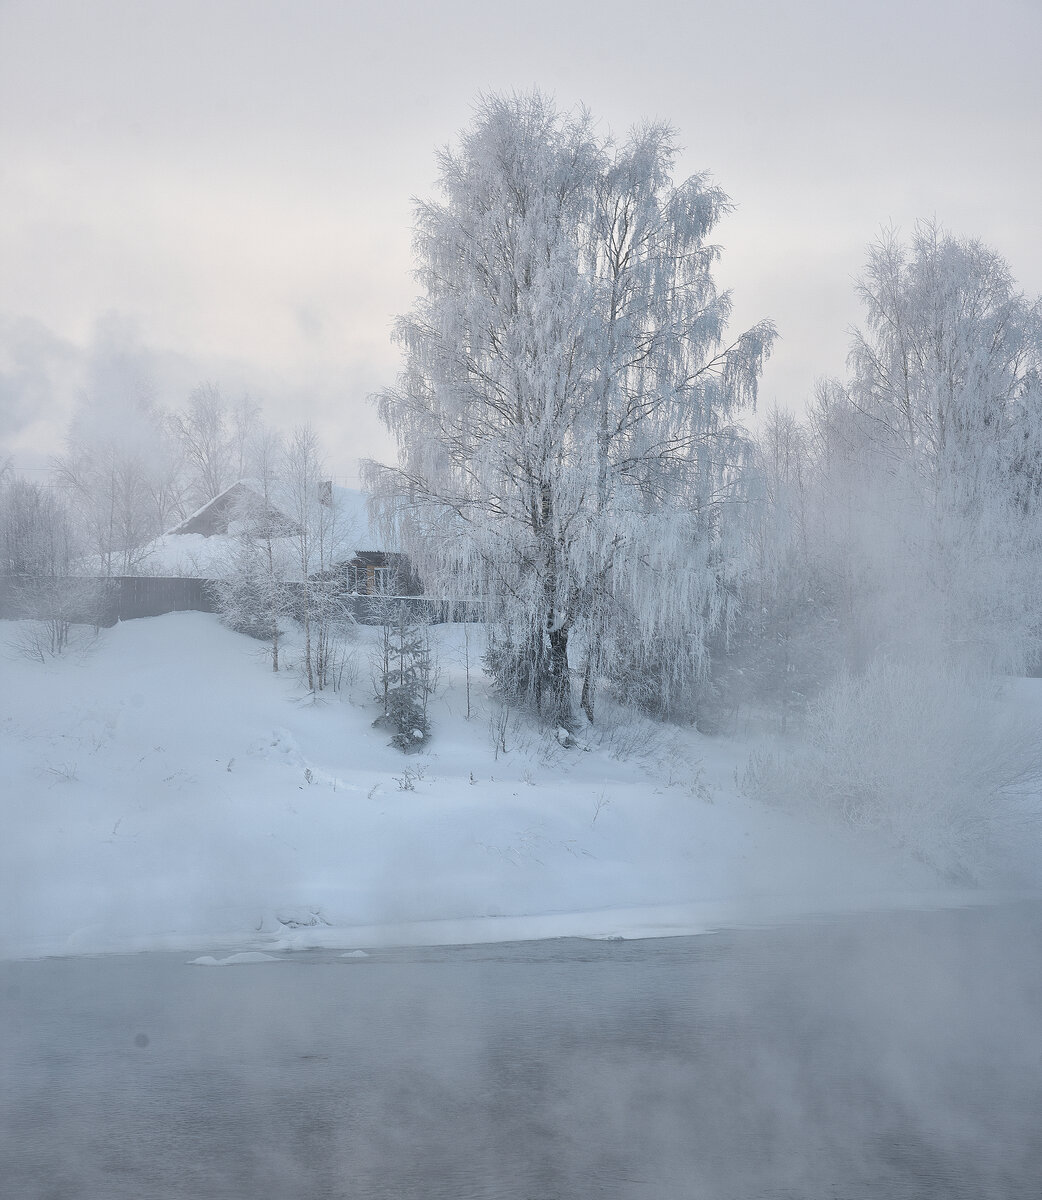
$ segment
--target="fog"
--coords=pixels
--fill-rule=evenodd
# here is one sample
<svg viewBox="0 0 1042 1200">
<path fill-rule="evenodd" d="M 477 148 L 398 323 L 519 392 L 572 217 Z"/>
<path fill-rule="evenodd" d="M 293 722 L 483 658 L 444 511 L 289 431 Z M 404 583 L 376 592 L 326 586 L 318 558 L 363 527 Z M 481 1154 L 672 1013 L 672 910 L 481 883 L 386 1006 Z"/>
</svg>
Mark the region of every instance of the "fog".
<svg viewBox="0 0 1042 1200">
<path fill-rule="evenodd" d="M 131 321 L 158 361 L 154 381 L 162 404 L 176 407 L 193 385 L 209 378 L 262 399 L 273 424 L 307 416 L 334 449 L 338 475 L 350 483 L 358 453 L 382 456 L 387 446 L 364 398 L 394 377 L 400 362 L 388 339 L 393 317 L 411 304 L 411 198 L 430 196 L 436 149 L 470 121 L 478 94 L 542 86 L 566 109 L 583 102 L 619 136 L 643 117 L 670 119 L 682 133 L 681 175 L 707 168 L 741 207 L 720 230 L 739 326 L 770 314 L 783 334 L 765 381 L 764 400 L 801 407 L 819 374 L 843 371 L 847 328 L 858 316 L 849 286 L 877 229 L 935 215 L 959 233 L 980 235 L 1013 262 L 1026 288 L 1042 289 L 1035 197 L 1042 188 L 1034 142 L 1042 103 L 1032 52 L 1040 36 L 1038 7 L 1015 0 L 993 5 L 890 2 L 863 9 L 811 1 L 781 10 L 765 1 L 720 7 L 659 4 L 637 22 L 626 6 L 536 3 L 519 13 L 472 3 L 396 3 L 368 9 L 313 0 L 302 5 L 103 3 L 9 1 L 0 7 L 0 151 L 5 173 L 0 208 L 0 328 L 3 332 L 1 454 L 33 467 L 55 452 L 84 379 L 62 373 L 70 354 L 83 355 L 109 312 Z"/>
<path fill-rule="evenodd" d="M 383 952 L 344 959 L 316 952 L 282 961 L 216 969 L 187 966 L 182 955 L 4 965 L 3 974 L 5 1178 L 18 1195 L 34 1195 L 41 1181 L 84 1197 L 446 1197 L 707 1197 L 889 1197 L 1008 1200 L 1035 1195 L 1042 1157 L 1039 1128 L 1038 908 L 1034 906 L 896 915 L 653 942 L 558 942 Z"/>
</svg>

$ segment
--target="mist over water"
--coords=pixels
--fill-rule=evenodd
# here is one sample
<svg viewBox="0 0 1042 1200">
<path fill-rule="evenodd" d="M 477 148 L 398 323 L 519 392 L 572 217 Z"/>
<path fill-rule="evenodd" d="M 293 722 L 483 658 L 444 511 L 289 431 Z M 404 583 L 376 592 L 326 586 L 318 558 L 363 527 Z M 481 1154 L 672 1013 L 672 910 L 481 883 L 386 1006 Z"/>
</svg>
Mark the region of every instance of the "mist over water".
<svg viewBox="0 0 1042 1200">
<path fill-rule="evenodd" d="M 0 1170 L 9 1196 L 117 1200 L 123 1197 L 245 1198 L 336 1197 L 513 1200 L 636 1198 L 998 1198 L 1037 1197 L 1042 1158 L 1042 906 L 1024 906 L 861 917 L 792 928 L 728 932 L 703 937 L 615 943 L 576 941 L 375 952 L 363 959 L 311 951 L 266 964 L 214 969 L 187 967 L 186 956 L 162 955 L 8 963 L 0 967 L 2 1062 Z"/>
</svg>

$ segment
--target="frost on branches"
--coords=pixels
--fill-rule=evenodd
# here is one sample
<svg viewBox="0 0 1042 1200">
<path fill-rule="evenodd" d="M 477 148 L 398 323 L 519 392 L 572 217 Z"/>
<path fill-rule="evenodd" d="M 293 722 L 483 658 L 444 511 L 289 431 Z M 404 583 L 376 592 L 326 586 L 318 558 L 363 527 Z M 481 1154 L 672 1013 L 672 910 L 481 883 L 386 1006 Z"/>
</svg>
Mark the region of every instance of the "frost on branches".
<svg viewBox="0 0 1042 1200">
<path fill-rule="evenodd" d="M 703 174 L 674 185 L 671 177 L 677 151 L 673 130 L 662 124 L 641 125 L 621 145 L 597 136 L 589 113 L 563 114 L 537 93 L 485 99 L 472 127 L 439 156 L 441 201 L 418 204 L 415 243 L 422 296 L 396 328 L 406 362 L 397 386 L 377 396 L 380 414 L 399 442 L 398 467 L 368 463 L 367 476 L 381 519 L 416 565 L 429 594 L 484 597 L 491 633 L 490 665 L 504 690 L 534 702 L 544 719 L 556 726 L 575 726 L 570 668 L 582 670 L 582 706 L 592 719 L 596 681 L 605 676 L 625 690 L 635 678 L 657 691 L 702 668 L 707 635 L 727 617 L 740 551 L 730 540 L 726 506 L 739 487 L 747 441 L 733 420 L 738 407 L 755 399 L 756 382 L 775 333 L 766 321 L 728 342 L 729 295 L 717 292 L 711 272 L 719 250 L 706 239 L 730 202 Z"/>
<path fill-rule="evenodd" d="M 381 638 L 373 662 L 373 681 L 377 700 L 382 703 L 383 713 L 374 723 L 374 727 L 391 729 L 393 734 L 390 743 L 408 754 L 425 746 L 431 733 L 426 703 L 433 690 L 435 671 L 427 629 L 411 610 L 406 600 L 387 597 L 374 600 L 371 616 L 381 626 Z"/>
<path fill-rule="evenodd" d="M 1038 601 L 1042 536 L 1042 305 L 1017 291 L 1008 263 L 978 240 L 958 238 L 931 222 L 917 224 L 907 246 L 889 231 L 873 246 L 859 290 L 867 310 L 867 331 L 856 333 L 851 355 L 850 403 L 886 486 L 886 501 L 899 512 L 889 525 L 900 533 L 902 545 L 888 551 L 888 562 L 900 563 L 916 594 L 900 608 L 925 615 L 915 634 L 920 642 L 940 639 L 939 654 L 1001 670 L 1018 670 L 1038 659 L 1042 644 Z"/>
</svg>

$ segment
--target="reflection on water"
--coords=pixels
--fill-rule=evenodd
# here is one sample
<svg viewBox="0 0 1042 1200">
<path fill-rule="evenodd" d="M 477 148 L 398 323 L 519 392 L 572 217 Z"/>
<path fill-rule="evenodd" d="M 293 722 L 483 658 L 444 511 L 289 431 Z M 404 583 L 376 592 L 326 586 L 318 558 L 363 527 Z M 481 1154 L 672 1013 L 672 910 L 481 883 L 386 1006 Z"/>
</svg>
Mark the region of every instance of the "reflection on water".
<svg viewBox="0 0 1042 1200">
<path fill-rule="evenodd" d="M 641 942 L 570 941 L 381 952 L 350 960 L 328 952 L 287 955 L 275 963 L 215 968 L 186 967 L 187 954 L 0 964 L 0 1172 L 4 1196 L 97 1200 L 156 1198 L 504 1200 L 744 1200 L 1038 1198 L 1042 1174 L 1042 907 L 1018 907 L 865 917 L 798 927 Z"/>
</svg>

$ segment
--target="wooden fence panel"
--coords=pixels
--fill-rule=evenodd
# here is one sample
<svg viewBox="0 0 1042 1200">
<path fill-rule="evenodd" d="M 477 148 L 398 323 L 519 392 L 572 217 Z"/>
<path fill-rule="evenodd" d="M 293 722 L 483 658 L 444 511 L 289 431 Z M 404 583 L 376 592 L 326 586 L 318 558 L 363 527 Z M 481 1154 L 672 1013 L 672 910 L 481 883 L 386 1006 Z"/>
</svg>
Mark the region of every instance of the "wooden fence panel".
<svg viewBox="0 0 1042 1200">
<path fill-rule="evenodd" d="M 81 593 L 83 601 L 72 600 L 73 612 L 68 608 L 72 621 L 110 626 L 118 621 L 157 616 L 176 611 L 217 612 L 212 581 L 182 577 L 116 577 L 109 579 L 91 579 L 80 577 L 42 581 L 0 575 L 0 618 L 18 619 L 44 616 L 39 607 L 50 601 L 53 591 L 64 591 L 71 598 Z M 366 596 L 349 593 L 342 596 L 344 613 L 359 624 L 374 625 L 392 617 L 399 604 L 404 604 L 415 619 L 435 624 L 483 620 L 482 603 L 474 600 L 444 600 L 423 596 Z M 303 584 L 288 585 L 302 603 Z"/>
<path fill-rule="evenodd" d="M 162 615 L 166 613 L 178 611 L 192 611 L 215 612 L 216 608 L 210 586 L 207 580 L 179 577 L 121 577 L 118 581 L 119 592 L 117 602 L 116 619 L 123 620 Z"/>
</svg>

